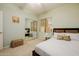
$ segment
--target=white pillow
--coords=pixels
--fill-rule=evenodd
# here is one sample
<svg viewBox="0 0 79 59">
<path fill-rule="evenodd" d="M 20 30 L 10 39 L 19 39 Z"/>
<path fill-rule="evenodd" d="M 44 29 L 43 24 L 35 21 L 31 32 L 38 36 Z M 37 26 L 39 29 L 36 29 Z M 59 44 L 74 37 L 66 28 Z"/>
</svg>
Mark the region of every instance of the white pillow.
<svg viewBox="0 0 79 59">
<path fill-rule="evenodd" d="M 73 40 L 79 40 L 79 33 L 54 33 L 54 37 L 57 38 L 57 35 L 69 35 L 72 41 Z"/>
<path fill-rule="evenodd" d="M 70 34 L 71 40 L 79 40 L 79 33 L 73 33 L 75 34 Z"/>
<path fill-rule="evenodd" d="M 54 33 L 54 37 L 57 38 L 58 35 L 65 35 L 65 33 Z"/>
</svg>

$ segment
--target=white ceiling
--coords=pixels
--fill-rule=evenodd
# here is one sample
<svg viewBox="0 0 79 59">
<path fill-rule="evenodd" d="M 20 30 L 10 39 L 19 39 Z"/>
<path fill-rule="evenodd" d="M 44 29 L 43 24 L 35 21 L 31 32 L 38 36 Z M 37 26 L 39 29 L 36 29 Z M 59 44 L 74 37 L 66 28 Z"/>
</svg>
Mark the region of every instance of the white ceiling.
<svg viewBox="0 0 79 59">
<path fill-rule="evenodd" d="M 32 11 L 35 15 L 39 15 L 44 13 L 55 8 L 60 6 L 64 4 L 62 3 L 23 3 L 25 4 L 21 3 L 17 3 L 19 4 L 14 4 L 21 9 L 25 10 L 29 9 L 28 10 Z"/>
</svg>

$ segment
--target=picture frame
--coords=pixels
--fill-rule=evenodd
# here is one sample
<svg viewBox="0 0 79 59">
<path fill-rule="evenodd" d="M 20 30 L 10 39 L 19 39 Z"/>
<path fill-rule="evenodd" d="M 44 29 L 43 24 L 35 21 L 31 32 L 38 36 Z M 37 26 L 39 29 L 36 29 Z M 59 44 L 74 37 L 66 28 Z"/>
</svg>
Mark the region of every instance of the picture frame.
<svg viewBox="0 0 79 59">
<path fill-rule="evenodd" d="M 19 23 L 20 22 L 20 18 L 17 16 L 12 16 L 12 22 L 15 23 Z"/>
</svg>

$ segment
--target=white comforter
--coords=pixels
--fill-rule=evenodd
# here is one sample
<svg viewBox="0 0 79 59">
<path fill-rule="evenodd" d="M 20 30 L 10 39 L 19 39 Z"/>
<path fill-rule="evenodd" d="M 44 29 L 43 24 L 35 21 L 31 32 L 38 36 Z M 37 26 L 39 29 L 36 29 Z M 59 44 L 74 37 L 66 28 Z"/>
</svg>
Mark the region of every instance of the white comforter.
<svg viewBox="0 0 79 59">
<path fill-rule="evenodd" d="M 75 40 L 70 41 L 58 40 L 54 38 L 52 38 L 48 40 L 41 43 L 36 46 L 35 50 L 39 55 L 44 56 L 79 56 L 79 41 Z"/>
</svg>

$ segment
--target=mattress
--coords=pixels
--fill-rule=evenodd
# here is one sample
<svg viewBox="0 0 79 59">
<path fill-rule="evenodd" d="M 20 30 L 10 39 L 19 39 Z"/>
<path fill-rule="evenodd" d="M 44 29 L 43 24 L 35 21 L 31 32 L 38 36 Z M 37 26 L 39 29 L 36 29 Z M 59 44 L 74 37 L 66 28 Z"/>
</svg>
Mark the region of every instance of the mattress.
<svg viewBox="0 0 79 59">
<path fill-rule="evenodd" d="M 70 41 L 58 40 L 56 38 L 52 38 L 48 40 L 41 43 L 37 45 L 36 44 L 35 53 L 36 51 L 39 55 L 44 56 L 79 56 L 79 41 L 73 40 Z"/>
</svg>

